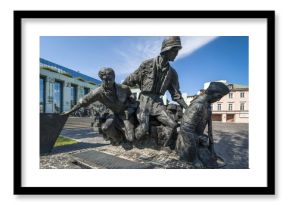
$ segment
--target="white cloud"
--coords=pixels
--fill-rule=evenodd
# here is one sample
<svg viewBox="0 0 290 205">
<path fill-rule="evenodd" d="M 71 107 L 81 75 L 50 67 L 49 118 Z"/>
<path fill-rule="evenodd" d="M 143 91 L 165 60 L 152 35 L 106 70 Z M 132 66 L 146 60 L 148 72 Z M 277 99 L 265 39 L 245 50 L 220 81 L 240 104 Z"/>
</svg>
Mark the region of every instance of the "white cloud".
<svg viewBox="0 0 290 205">
<path fill-rule="evenodd" d="M 141 63 L 145 60 L 152 58 L 156 56 L 160 53 L 162 41 L 163 41 L 164 37 L 154 37 L 150 38 L 141 38 L 137 40 L 126 46 L 126 48 L 115 50 L 115 52 L 120 59 L 114 59 L 117 65 L 115 65 L 118 69 L 118 75 L 121 75 L 123 79 L 124 76 L 129 74 L 136 70 Z M 182 48 L 179 53 L 177 57 L 176 61 L 185 57 L 186 57 L 217 38 L 218 37 L 204 37 L 181 37 L 182 44 Z"/>
<path fill-rule="evenodd" d="M 119 56 L 119 59 L 115 59 L 118 63 L 117 68 L 118 66 L 118 74 L 122 75 L 126 75 L 131 73 L 138 68 L 139 65 L 145 60 L 152 58 L 156 56 L 160 53 L 161 44 L 163 38 L 161 37 L 153 37 L 151 38 L 141 38 L 136 41 L 135 41 L 128 45 L 124 48 L 122 50 L 118 49 L 115 50 L 116 55 Z"/>
<path fill-rule="evenodd" d="M 178 60 L 185 57 L 189 55 L 206 45 L 211 42 L 217 38 L 216 36 L 212 36 L 204 37 L 206 36 L 203 36 L 199 37 L 181 37 L 182 47 L 182 48 L 179 53 L 176 60 Z"/>
</svg>

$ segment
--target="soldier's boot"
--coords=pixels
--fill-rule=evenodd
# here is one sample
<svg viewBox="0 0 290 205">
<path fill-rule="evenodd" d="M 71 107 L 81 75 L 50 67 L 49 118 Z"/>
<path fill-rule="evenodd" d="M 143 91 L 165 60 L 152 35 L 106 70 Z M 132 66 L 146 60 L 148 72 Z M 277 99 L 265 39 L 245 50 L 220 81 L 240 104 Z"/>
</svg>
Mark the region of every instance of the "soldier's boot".
<svg viewBox="0 0 290 205">
<path fill-rule="evenodd" d="M 193 162 L 193 166 L 198 169 L 200 169 L 205 168 L 204 164 L 198 159 L 197 159 Z"/>
</svg>

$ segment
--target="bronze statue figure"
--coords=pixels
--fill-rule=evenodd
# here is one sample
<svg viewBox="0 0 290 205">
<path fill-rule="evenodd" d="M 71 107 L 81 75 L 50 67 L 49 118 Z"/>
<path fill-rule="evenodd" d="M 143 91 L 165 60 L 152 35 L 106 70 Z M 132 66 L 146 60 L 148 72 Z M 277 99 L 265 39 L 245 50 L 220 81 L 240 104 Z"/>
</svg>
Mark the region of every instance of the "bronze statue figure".
<svg viewBox="0 0 290 205">
<path fill-rule="evenodd" d="M 171 95 L 173 100 L 180 104 L 182 108 L 187 108 L 187 105 L 182 97 L 180 90 L 177 72 L 173 69 L 169 63 L 169 61 L 174 61 L 179 51 L 182 47 L 180 37 L 176 36 L 165 38 L 162 44 L 160 55 L 155 58 L 144 61 L 136 71 L 127 77 L 123 83 L 124 85 L 133 86 L 137 86 L 142 90 L 139 98 L 140 104 L 137 110 L 137 117 L 139 124 L 135 131 L 136 137 L 138 139 L 150 134 L 150 122 L 152 118 L 161 123 L 164 127 L 164 132 L 167 139 L 164 144 L 164 146 L 168 146 L 173 133 L 177 126 L 177 124 L 170 114 L 167 111 L 166 107 L 161 98 L 167 90 Z"/>
<path fill-rule="evenodd" d="M 105 105 L 110 111 L 105 117 L 104 123 L 101 124 L 101 130 L 105 138 L 110 140 L 112 145 L 117 145 L 126 139 L 127 141 L 132 142 L 134 139 L 134 113 L 138 106 L 134 96 L 131 92 L 128 86 L 115 83 L 115 74 L 113 68 L 104 68 L 99 71 L 98 75 L 102 81 L 102 85 L 89 93 L 82 98 L 70 111 L 63 113 L 65 114 L 69 114 L 74 112 L 82 107 L 85 107 L 97 101 L 98 101 Z"/>
<path fill-rule="evenodd" d="M 219 167 L 217 160 L 222 160 L 215 152 L 214 147 L 214 143 L 212 133 L 211 105 L 211 104 L 219 100 L 225 95 L 229 93 L 229 89 L 224 83 L 218 82 L 211 82 L 208 88 L 205 92 L 198 96 L 193 100 L 189 106 L 185 111 L 181 122 L 180 131 L 176 143 L 176 151 L 180 157 L 180 159 L 193 163 L 196 168 L 215 168 Z M 204 135 L 204 131 L 207 125 L 208 127 L 208 135 Z"/>
</svg>

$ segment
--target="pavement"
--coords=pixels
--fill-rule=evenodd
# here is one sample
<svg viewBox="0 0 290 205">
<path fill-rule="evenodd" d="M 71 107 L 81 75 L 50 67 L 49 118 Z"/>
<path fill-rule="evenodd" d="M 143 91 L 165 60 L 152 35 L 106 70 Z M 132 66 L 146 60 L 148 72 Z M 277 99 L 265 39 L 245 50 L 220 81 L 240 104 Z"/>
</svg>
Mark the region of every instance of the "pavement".
<svg viewBox="0 0 290 205">
<path fill-rule="evenodd" d="M 244 169 L 249 168 L 249 164 L 248 150 L 249 146 L 248 123 L 229 123 L 213 122 L 213 133 L 215 144 L 215 149 L 218 154 L 224 158 L 227 164 L 224 168 L 231 169 Z"/>
<path fill-rule="evenodd" d="M 81 153 L 103 153 L 109 155 L 108 159 L 117 161 L 128 160 L 134 162 L 148 165 L 150 167 L 166 169 L 187 168 L 192 168 L 192 166 L 179 160 L 174 151 L 167 149 L 156 150 L 148 148 L 144 148 L 140 149 L 135 147 L 129 150 L 121 146 L 113 146 L 103 139 L 102 135 L 92 129 L 91 127 L 92 118 L 78 118 L 74 117 L 68 119 L 60 135 L 76 140 L 80 143 L 53 148 L 51 153 L 40 156 L 40 169 L 71 169 L 94 168 L 105 168 L 101 165 L 97 167 L 96 163 L 94 166 L 89 166 L 90 163 L 82 162 L 77 156 L 84 155 Z M 248 169 L 248 157 L 248 124 L 242 123 L 229 123 L 213 122 L 213 134 L 215 142 L 215 149 L 218 154 L 223 157 L 227 165 L 223 169 Z"/>
</svg>

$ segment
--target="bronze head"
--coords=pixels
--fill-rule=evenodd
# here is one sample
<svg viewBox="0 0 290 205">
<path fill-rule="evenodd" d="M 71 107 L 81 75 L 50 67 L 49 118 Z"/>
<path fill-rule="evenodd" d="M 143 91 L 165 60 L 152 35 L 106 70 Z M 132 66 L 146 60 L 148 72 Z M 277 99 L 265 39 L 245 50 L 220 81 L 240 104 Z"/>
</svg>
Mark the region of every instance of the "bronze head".
<svg viewBox="0 0 290 205">
<path fill-rule="evenodd" d="M 224 96 L 228 94 L 230 91 L 227 85 L 221 82 L 211 82 L 209 86 L 205 91 L 205 94 L 207 94 L 209 99 L 211 103 L 213 103 L 219 100 Z"/>
<path fill-rule="evenodd" d="M 165 38 L 162 43 L 162 46 L 160 54 L 163 55 L 165 55 L 168 59 L 170 61 L 174 61 L 179 51 L 182 47 L 181 45 L 181 41 L 179 36 L 171 36 L 166 38 Z"/>
<path fill-rule="evenodd" d="M 113 87 L 113 86 L 115 82 L 115 73 L 113 69 L 108 67 L 105 67 L 100 70 L 98 74 L 103 83 L 106 88 L 110 88 Z"/>
</svg>

